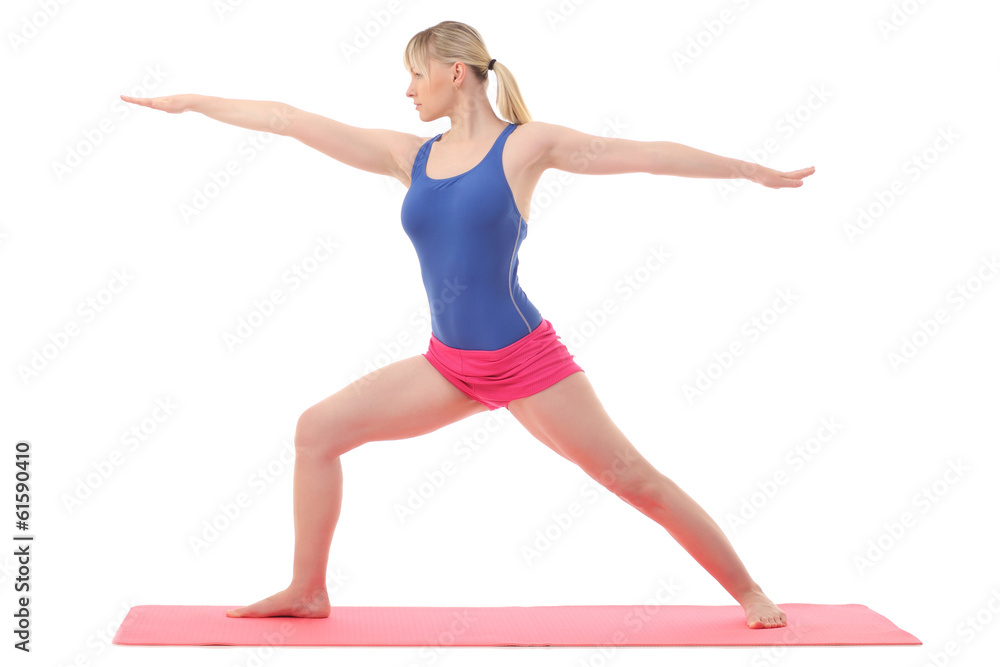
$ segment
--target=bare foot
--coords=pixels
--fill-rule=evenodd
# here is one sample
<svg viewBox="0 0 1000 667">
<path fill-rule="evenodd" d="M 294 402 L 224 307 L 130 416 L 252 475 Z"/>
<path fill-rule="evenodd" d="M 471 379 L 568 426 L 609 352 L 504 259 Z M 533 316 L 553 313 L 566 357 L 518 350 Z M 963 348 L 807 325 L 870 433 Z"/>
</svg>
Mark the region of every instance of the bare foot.
<svg viewBox="0 0 1000 667">
<path fill-rule="evenodd" d="M 752 629 L 773 628 L 786 626 L 787 620 L 786 614 L 782 611 L 761 591 L 749 593 L 740 603 L 745 612 L 748 627 Z"/>
<path fill-rule="evenodd" d="M 248 606 L 227 610 L 226 615 L 232 618 L 254 618 L 278 616 L 289 616 L 305 618 L 327 618 L 331 612 L 331 606 L 325 588 L 303 590 L 290 587 L 278 593 Z"/>
</svg>

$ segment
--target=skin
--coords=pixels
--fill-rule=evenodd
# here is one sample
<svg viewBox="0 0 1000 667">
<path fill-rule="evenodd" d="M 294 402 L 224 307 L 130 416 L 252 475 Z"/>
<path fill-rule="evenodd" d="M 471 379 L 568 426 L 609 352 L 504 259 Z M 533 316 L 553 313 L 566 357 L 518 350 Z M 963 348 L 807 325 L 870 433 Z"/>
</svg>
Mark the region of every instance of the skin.
<svg viewBox="0 0 1000 667">
<path fill-rule="evenodd" d="M 295 545 L 292 581 L 286 589 L 250 605 L 226 611 L 229 617 L 297 616 L 323 618 L 332 612 L 325 581 L 329 552 L 342 504 L 343 475 L 341 456 L 363 443 L 416 437 L 489 409 L 461 393 L 420 354 L 390 364 L 363 377 L 306 410 L 297 421 L 295 436 L 294 502 Z M 574 373 L 539 393 L 509 402 L 508 411 L 537 439 L 664 528 L 743 608 L 749 629 L 784 627 L 788 619 L 751 577 L 720 527 L 693 499 L 643 457 L 608 415 L 585 373 Z M 486 94 L 486 87 L 464 63 L 445 64 L 430 58 L 427 76 L 413 71 L 406 95 L 421 105 L 416 111 L 425 123 L 447 116 L 452 126 L 433 147 L 427 163 L 431 178 L 445 178 L 473 168 L 508 124 L 494 113 Z M 527 211 L 535 183 L 546 168 L 561 168 L 560 156 L 587 135 L 549 124 L 525 123 L 512 133 L 503 154 L 503 165 L 520 211 Z M 813 167 L 785 173 L 672 144 L 663 146 L 663 156 L 673 155 L 681 175 L 704 177 L 731 167 L 739 169 L 742 177 L 770 188 L 799 187 Z M 127 98 L 123 100 L 175 113 L 185 110 L 184 98 Z M 607 157 L 604 167 L 621 158 L 629 171 L 651 154 L 646 150 Z M 398 176 L 408 186 L 409 169 L 403 164 Z M 618 147 L 637 147 L 639 142 L 621 141 Z M 417 147 L 427 138 L 411 137 Z"/>
<path fill-rule="evenodd" d="M 450 66 L 429 58 L 427 75 L 411 71 L 411 81 L 405 95 L 421 105 L 417 110 L 421 120 L 427 123 L 447 115 L 451 121 L 451 128 L 443 134 L 439 145 L 453 147 L 455 155 L 461 155 L 463 149 L 472 149 L 486 140 L 492 140 L 509 124 L 497 116 L 491 106 L 486 93 L 486 82 L 480 82 L 464 63 L 458 62 Z"/>
</svg>

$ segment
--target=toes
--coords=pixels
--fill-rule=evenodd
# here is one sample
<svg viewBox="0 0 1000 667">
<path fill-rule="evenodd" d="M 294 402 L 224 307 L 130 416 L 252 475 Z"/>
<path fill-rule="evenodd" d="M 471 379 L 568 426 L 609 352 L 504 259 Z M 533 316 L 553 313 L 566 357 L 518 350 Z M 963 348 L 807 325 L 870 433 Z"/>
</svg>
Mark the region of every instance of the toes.
<svg viewBox="0 0 1000 667">
<path fill-rule="evenodd" d="M 257 617 L 258 615 L 254 610 L 249 607 L 242 607 L 226 611 L 227 617 L 238 618 L 242 618 Z"/>
<path fill-rule="evenodd" d="M 786 617 L 783 613 L 781 616 L 760 616 L 749 618 L 747 622 L 748 627 L 752 629 L 766 629 L 786 626 Z"/>
</svg>

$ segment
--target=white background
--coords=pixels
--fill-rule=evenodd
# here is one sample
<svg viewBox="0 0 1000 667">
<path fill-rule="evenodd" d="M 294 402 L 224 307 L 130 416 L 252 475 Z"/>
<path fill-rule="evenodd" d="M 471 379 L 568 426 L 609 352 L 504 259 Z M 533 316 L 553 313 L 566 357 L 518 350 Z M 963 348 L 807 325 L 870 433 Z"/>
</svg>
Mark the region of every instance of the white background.
<svg viewBox="0 0 1000 667">
<path fill-rule="evenodd" d="M 513 71 L 533 118 L 597 135 L 675 142 L 785 170 L 817 166 L 800 189 L 769 190 L 751 183 L 635 174 L 596 177 L 548 171 L 536 192 L 521 256 L 520 284 L 584 367 L 609 413 L 640 451 L 719 520 L 755 579 L 777 603 L 863 603 L 923 640 L 923 647 L 795 648 L 780 656 L 762 649 L 579 648 L 517 651 L 532 664 L 843 664 L 924 665 L 950 641 L 959 649 L 947 664 L 977 665 L 996 653 L 1000 620 L 992 610 L 970 640 L 965 619 L 1000 602 L 996 536 L 998 279 L 985 263 L 1000 252 L 994 197 L 997 145 L 997 6 L 990 3 L 922 3 L 877 2 L 537 3 L 403 2 L 392 15 L 389 3 L 243 2 L 225 12 L 211 2 L 68 2 L 47 19 L 37 1 L 5 3 L 0 305 L 4 526 L 2 569 L 4 653 L 33 664 L 255 664 L 261 648 L 138 648 L 107 645 L 128 606 L 143 604 L 244 605 L 279 591 L 290 581 L 293 542 L 291 445 L 298 414 L 378 364 L 424 352 L 430 334 L 416 256 L 399 222 L 403 189 L 397 181 L 348 167 L 287 137 L 258 134 L 192 113 L 175 116 L 124 104 L 118 95 L 200 94 L 284 102 L 358 126 L 389 128 L 428 137 L 448 129 L 448 119 L 422 124 L 405 95 L 404 46 L 415 32 L 450 18 L 478 28 L 491 54 Z M 365 444 L 344 456 L 344 504 L 329 563 L 334 606 L 480 606 L 644 603 L 724 605 L 735 601 L 659 526 L 604 490 L 594 503 L 591 478 L 536 441 L 504 410 L 479 414 L 421 438 Z M 31 441 L 33 653 L 12 650 L 14 443 Z M 389 665 L 510 660 L 509 651 L 285 649 L 264 664 L 326 664 L 340 658 Z M 230 351 L 223 338 L 275 287 L 288 298 L 243 344 Z M 312 253 L 320 236 L 340 245 L 300 288 L 292 291 L 280 276 Z M 396 513 L 409 494 L 450 460 L 458 470 L 405 522 Z M 189 222 L 180 213 L 231 159 L 242 170 Z M 585 511 L 531 562 L 522 553 L 576 501 Z M 683 393 L 735 341 L 745 349 L 694 401 Z M 741 328 L 767 312 L 781 289 L 794 295 L 793 303 L 754 341 Z M 788 456 L 818 434 L 825 419 L 840 426 L 800 467 Z M 666 266 L 643 273 L 652 247 L 671 253 Z M 101 296 L 113 297 L 91 321 L 77 307 Z M 251 503 L 229 522 L 222 510 L 243 492 Z M 630 275 L 644 282 L 628 299 L 614 287 Z M 892 538 L 886 528 L 909 512 L 916 521 Z M 105 292 L 117 270 L 132 277 L 118 293 Z M 742 526 L 731 521 L 746 500 L 757 510 Z M 152 421 L 158 400 L 177 406 L 163 422 Z M 928 337 L 919 334 L 939 309 L 947 319 Z M 604 299 L 613 299 L 617 312 L 592 325 Z M 850 236 L 861 209 L 872 211 L 871 225 Z M 59 348 L 52 341 L 73 321 L 81 328 Z M 147 430 L 134 450 L 122 438 L 132 428 Z M 262 488 L 250 480 L 269 465 L 275 474 Z M 458 448 L 469 437 L 480 445 L 468 459 Z M 402 333 L 410 345 L 378 357 Z M 906 20 L 886 35 L 895 8 Z M 966 468 L 961 477 L 945 477 L 952 462 Z M 787 481 L 763 495 L 777 472 Z M 27 375 L 36 352 L 48 358 Z M 83 157 L 61 174 L 73 152 Z M 904 356 L 904 339 L 920 345 Z"/>
</svg>

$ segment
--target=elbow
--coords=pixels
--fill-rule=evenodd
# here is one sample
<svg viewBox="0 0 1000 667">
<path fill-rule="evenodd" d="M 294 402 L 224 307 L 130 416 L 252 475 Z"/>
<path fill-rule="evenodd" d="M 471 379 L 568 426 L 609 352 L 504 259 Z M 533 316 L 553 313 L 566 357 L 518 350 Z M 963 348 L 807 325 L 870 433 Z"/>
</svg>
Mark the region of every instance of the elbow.
<svg viewBox="0 0 1000 667">
<path fill-rule="evenodd" d="M 654 175 L 678 175 L 671 165 L 667 157 L 667 153 L 671 142 L 661 141 L 642 142 L 645 149 L 642 160 L 642 172 Z"/>
<path fill-rule="evenodd" d="M 284 136 L 294 137 L 295 119 L 299 116 L 301 112 L 293 106 L 283 103 L 277 103 L 274 108 L 273 115 L 268 120 L 268 128 L 270 132 Z"/>
</svg>

